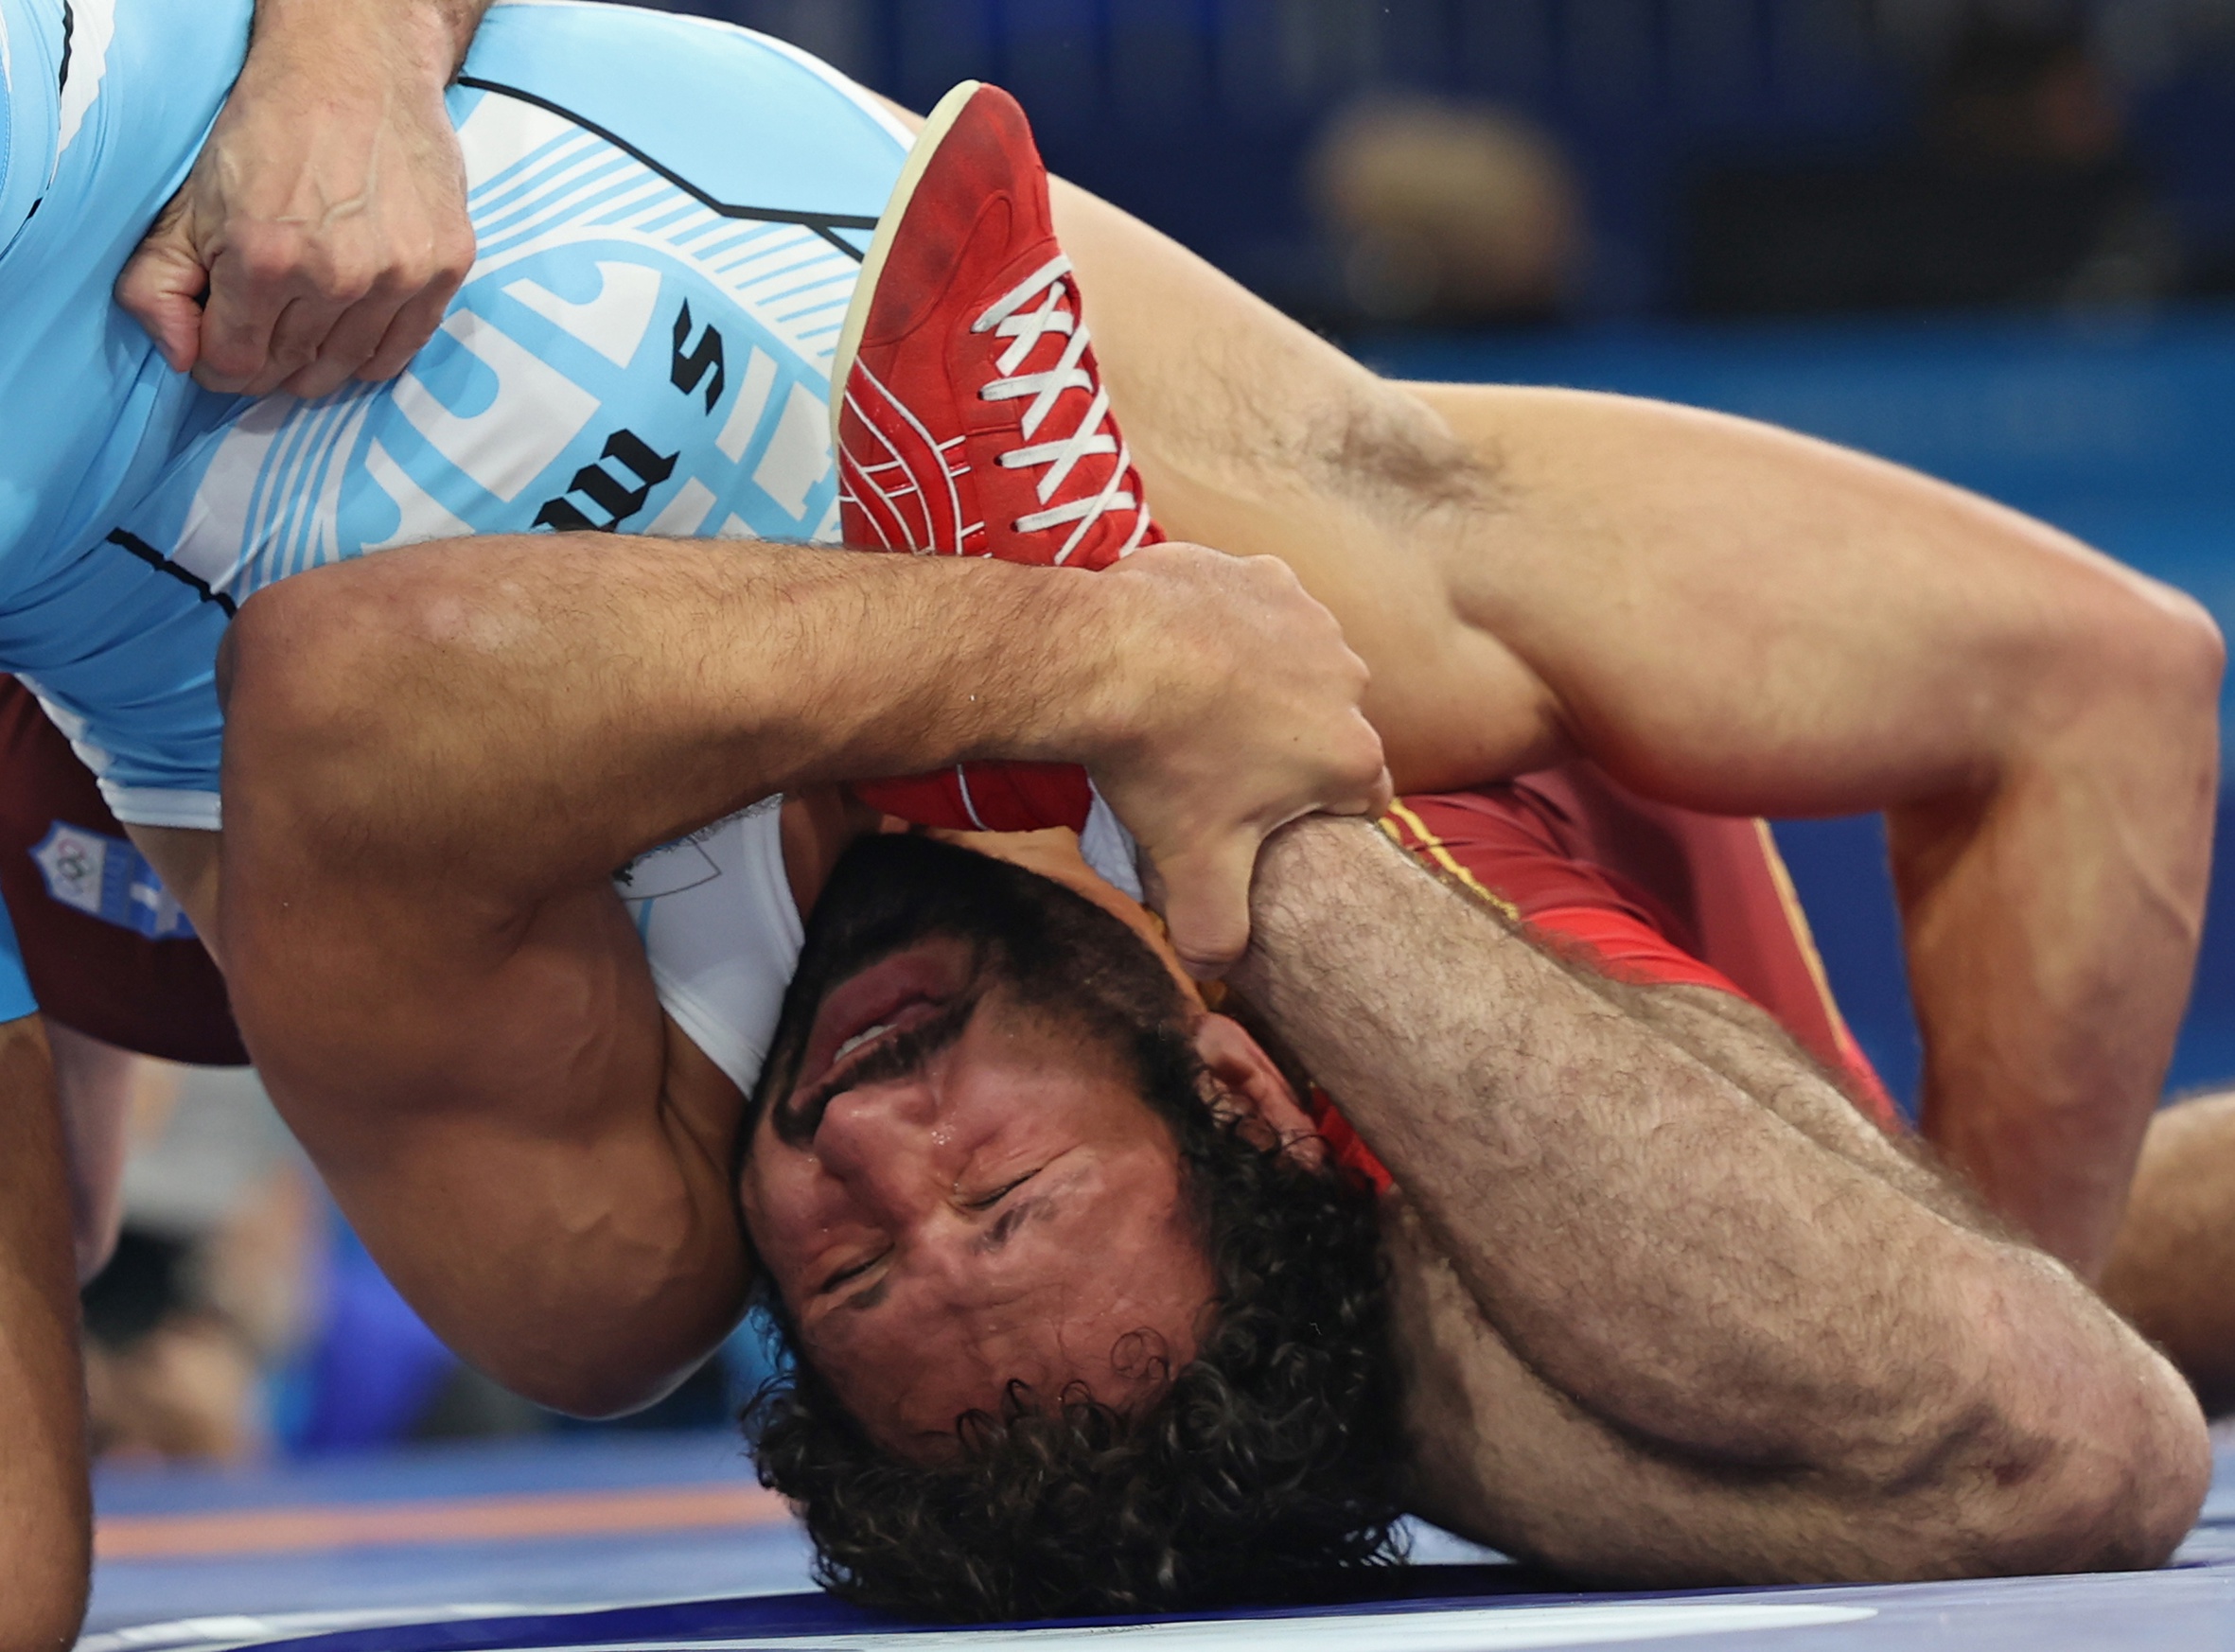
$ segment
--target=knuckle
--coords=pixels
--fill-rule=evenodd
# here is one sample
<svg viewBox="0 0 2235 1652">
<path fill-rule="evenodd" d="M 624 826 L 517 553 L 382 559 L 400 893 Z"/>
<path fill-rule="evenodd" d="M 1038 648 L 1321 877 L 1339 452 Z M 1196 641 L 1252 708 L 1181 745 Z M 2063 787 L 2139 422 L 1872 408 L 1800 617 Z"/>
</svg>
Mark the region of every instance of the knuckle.
<svg viewBox="0 0 2235 1652">
<path fill-rule="evenodd" d="M 397 377 L 409 363 L 412 355 L 416 352 L 406 350 L 384 350 L 376 353 L 359 365 L 352 376 L 359 380 L 369 383 L 380 382 Z"/>
<path fill-rule="evenodd" d="M 254 372 L 265 359 L 246 341 L 235 336 L 221 336 L 206 343 L 202 357 L 203 368 L 212 376 L 221 378 L 238 378 Z"/>
<path fill-rule="evenodd" d="M 239 271 L 253 285 L 274 285 L 293 277 L 304 266 L 307 252 L 300 234 L 290 229 L 258 224 L 234 237 L 231 252 Z"/>
<path fill-rule="evenodd" d="M 304 330 L 288 329 L 274 332 L 265 360 L 273 367 L 288 373 L 309 365 L 316 359 L 320 341 Z"/>
<path fill-rule="evenodd" d="M 438 251 L 428 285 L 446 284 L 453 289 L 464 282 L 475 260 L 478 249 L 475 236 L 469 226 L 458 236 L 447 238 Z"/>
<path fill-rule="evenodd" d="M 361 297 L 387 308 L 396 308 L 424 292 L 436 277 L 431 266 L 425 261 L 414 259 L 403 259 L 390 265 L 380 272 L 378 277 L 368 282 Z"/>
<path fill-rule="evenodd" d="M 389 276 L 361 265 L 341 266 L 327 265 L 308 272 L 314 288 L 327 302 L 345 308 L 352 307 L 368 299 L 384 296 L 392 284 Z"/>
</svg>

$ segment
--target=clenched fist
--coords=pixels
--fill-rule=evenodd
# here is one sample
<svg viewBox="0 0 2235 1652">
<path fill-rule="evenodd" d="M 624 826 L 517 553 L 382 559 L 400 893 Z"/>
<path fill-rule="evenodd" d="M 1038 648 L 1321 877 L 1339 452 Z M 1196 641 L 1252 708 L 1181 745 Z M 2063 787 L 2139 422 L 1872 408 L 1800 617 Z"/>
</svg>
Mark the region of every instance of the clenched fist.
<svg viewBox="0 0 2235 1652">
<path fill-rule="evenodd" d="M 483 5 L 478 0 L 268 0 L 258 8 L 255 46 L 194 168 L 120 278 L 117 301 L 148 327 L 171 367 L 223 394 L 326 395 L 353 377 L 372 380 L 395 377 L 431 335 L 475 256 L 462 157 L 444 106 L 444 87 Z"/>
<path fill-rule="evenodd" d="M 1197 975 L 1216 975 L 1241 955 L 1249 939 L 1249 889 L 1258 848 L 1278 828 L 1308 813 L 1379 813 L 1392 790 L 1379 737 L 1360 709 L 1369 676 L 1330 613 L 1307 593 L 1287 566 L 1273 557 L 1234 558 L 1192 545 L 1147 547 L 1096 578 L 1127 610 L 1122 659 L 1103 685 L 1115 684 L 1122 700 L 1096 751 L 1082 753 L 1100 789 L 1140 843 L 1151 898 L 1164 913 L 1175 951 Z"/>
</svg>

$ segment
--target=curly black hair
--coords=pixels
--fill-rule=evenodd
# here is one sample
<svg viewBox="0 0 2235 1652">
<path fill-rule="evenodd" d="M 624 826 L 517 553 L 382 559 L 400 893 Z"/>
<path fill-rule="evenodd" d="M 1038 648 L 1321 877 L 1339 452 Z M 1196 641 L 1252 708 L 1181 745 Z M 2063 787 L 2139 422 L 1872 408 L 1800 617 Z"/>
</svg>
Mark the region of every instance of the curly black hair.
<svg viewBox="0 0 2235 1652">
<path fill-rule="evenodd" d="M 817 1579 L 843 1598 L 883 1611 L 966 1622 L 1147 1612 L 1321 1595 L 1345 1573 L 1399 1560 L 1397 1472 L 1403 1453 L 1374 1192 L 1359 1178 L 1250 1141 L 1216 1100 L 1189 1041 L 1161 1027 L 1140 1032 L 1134 1053 L 1146 1094 L 1170 1122 L 1218 1283 L 1212 1330 L 1154 1402 L 1130 1415 L 1095 1400 L 1078 1384 L 1049 1402 L 1013 1383 L 997 1415 L 974 1411 L 958 1422 L 959 1457 L 928 1466 L 900 1459 L 874 1444 L 798 1350 L 780 1303 L 769 1304 L 791 1374 L 755 1397 L 745 1418 L 762 1481 L 799 1507 L 817 1551 Z"/>
</svg>

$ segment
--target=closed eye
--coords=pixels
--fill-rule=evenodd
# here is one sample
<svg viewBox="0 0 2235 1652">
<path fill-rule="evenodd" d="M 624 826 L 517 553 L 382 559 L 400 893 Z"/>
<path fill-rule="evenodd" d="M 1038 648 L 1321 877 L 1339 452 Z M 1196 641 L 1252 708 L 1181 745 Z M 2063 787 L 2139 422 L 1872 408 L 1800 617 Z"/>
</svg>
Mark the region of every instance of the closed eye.
<svg viewBox="0 0 2235 1652">
<path fill-rule="evenodd" d="M 852 1281 L 863 1276 L 884 1259 L 886 1253 L 879 1253 L 859 1263 L 842 1269 L 826 1277 L 817 1289 L 817 1295 L 824 1295 Z"/>
<path fill-rule="evenodd" d="M 1011 1183 L 970 1204 L 965 1207 L 973 1211 L 983 1211 L 994 1207 L 1038 1174 L 1037 1170 L 1025 1173 Z"/>
</svg>

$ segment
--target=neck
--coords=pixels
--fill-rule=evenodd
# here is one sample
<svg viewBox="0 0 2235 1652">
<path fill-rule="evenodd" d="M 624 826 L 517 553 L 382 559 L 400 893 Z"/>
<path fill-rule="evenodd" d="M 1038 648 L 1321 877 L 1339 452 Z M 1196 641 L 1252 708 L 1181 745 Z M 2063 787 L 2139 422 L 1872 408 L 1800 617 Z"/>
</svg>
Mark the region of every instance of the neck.
<svg viewBox="0 0 2235 1652">
<path fill-rule="evenodd" d="M 802 920 L 812 912 L 838 859 L 854 841 L 881 830 L 883 817 L 842 787 L 818 787 L 783 800 L 781 833 L 787 880 Z"/>
</svg>

